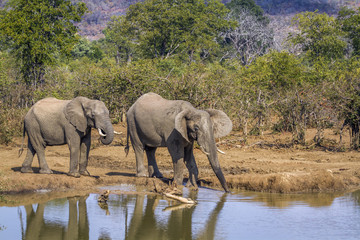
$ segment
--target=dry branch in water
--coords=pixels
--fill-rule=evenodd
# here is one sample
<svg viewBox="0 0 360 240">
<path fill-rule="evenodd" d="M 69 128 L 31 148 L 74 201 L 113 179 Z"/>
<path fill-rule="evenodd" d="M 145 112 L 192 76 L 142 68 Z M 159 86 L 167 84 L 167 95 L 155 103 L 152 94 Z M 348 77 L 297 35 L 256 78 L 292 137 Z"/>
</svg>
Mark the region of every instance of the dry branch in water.
<svg viewBox="0 0 360 240">
<path fill-rule="evenodd" d="M 197 204 L 197 202 L 196 201 L 191 199 L 192 198 L 186 198 L 178 196 L 168 193 L 163 193 L 163 195 L 167 197 L 181 202 L 181 203 L 190 204 Z"/>
<path fill-rule="evenodd" d="M 163 188 L 156 183 L 156 179 L 153 179 L 154 186 L 155 188 L 155 192 L 156 192 L 168 198 L 179 201 L 180 202 L 186 204 L 197 204 L 197 201 L 193 200 L 190 198 L 185 198 L 180 196 L 176 196 L 182 194 L 182 192 L 178 189 L 175 187 L 167 186 L 169 187 Z"/>
</svg>

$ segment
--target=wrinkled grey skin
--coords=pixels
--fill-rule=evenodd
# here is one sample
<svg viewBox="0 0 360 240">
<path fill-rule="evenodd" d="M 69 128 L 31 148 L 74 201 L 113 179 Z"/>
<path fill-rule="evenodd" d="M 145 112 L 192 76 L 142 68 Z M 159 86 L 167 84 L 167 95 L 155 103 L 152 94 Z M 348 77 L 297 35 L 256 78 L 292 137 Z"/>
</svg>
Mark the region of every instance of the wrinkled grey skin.
<svg viewBox="0 0 360 240">
<path fill-rule="evenodd" d="M 48 174 L 52 173 L 45 160 L 45 150 L 46 146 L 61 145 L 68 144 L 70 151 L 70 170 L 68 175 L 78 177 L 81 175 L 89 175 L 87 168 L 91 139 L 91 128 L 101 129 L 102 134 L 107 135 L 101 137 L 101 142 L 106 145 L 110 144 L 114 137 L 114 130 L 110 119 L 108 110 L 103 102 L 82 97 L 78 97 L 71 100 L 59 100 L 55 98 L 46 98 L 39 101 L 33 106 L 26 115 L 24 121 L 24 138 L 26 130 L 28 137 L 28 148 L 26 157 L 22 165 L 21 172 L 26 173 L 33 172 L 31 165 L 36 152 L 40 168 L 40 173 L 44 173 Z"/>
<path fill-rule="evenodd" d="M 212 109 L 204 111 L 194 108 L 189 102 L 178 100 L 167 100 L 154 93 L 147 93 L 140 97 L 132 106 L 127 113 L 127 119 L 128 131 L 127 142 L 130 137 L 136 157 L 137 169 L 137 176 L 162 177 L 155 160 L 155 152 L 157 147 L 167 147 L 172 158 L 174 169 L 174 180 L 177 185 L 181 186 L 183 181 L 183 164 L 185 164 L 189 172 L 190 183 L 197 189 L 196 181 L 198 175 L 198 171 L 193 152 L 193 146 L 195 139 L 206 154 L 211 166 L 225 191 L 229 191 L 218 160 L 217 149 L 215 139 L 226 135 L 232 130 L 232 125 L 231 121 L 226 114 L 221 111 Z M 148 175 L 143 162 L 144 151 L 145 149 L 148 161 Z M 128 152 L 128 142 L 125 151 Z"/>
</svg>

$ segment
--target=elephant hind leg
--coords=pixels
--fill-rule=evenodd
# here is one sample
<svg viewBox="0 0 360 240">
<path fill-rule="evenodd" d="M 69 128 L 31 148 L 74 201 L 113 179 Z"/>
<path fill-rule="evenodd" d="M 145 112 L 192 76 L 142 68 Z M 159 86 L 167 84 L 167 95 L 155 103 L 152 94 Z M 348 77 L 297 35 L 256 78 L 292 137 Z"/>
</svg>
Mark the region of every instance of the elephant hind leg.
<svg viewBox="0 0 360 240">
<path fill-rule="evenodd" d="M 136 176 L 139 177 L 146 177 L 148 176 L 146 172 L 146 170 L 144 164 L 144 150 L 139 146 L 135 146 L 133 145 L 134 150 L 136 159 L 136 170 L 137 168 Z"/>
<path fill-rule="evenodd" d="M 144 164 L 144 147 L 137 134 L 136 131 L 133 131 L 134 127 L 135 126 L 131 127 L 130 128 L 130 132 L 133 134 L 130 134 L 130 139 L 135 153 L 136 161 L 136 176 L 139 177 L 146 177 L 148 176 Z"/>
<path fill-rule="evenodd" d="M 49 174 L 53 173 L 48 166 L 46 161 L 45 158 L 45 150 L 46 144 L 44 140 L 41 135 L 40 127 L 36 124 L 32 124 L 31 126 L 30 124 L 31 131 L 27 131 L 28 135 L 28 147 L 31 151 L 31 155 L 28 151 L 25 162 L 24 163 L 29 166 L 31 165 L 34 153 L 35 152 L 36 152 L 38 159 L 40 170 L 39 172 L 45 174 Z"/>
<path fill-rule="evenodd" d="M 155 157 L 155 153 L 157 148 L 155 147 L 147 147 L 145 148 L 148 162 L 148 165 L 149 177 L 163 178 L 163 176 L 159 170 L 157 165 Z"/>
<path fill-rule="evenodd" d="M 44 174 L 52 174 L 53 172 L 48 166 L 46 161 L 45 160 L 45 148 L 39 152 L 37 152 L 38 159 L 39 163 L 40 169 L 39 173 Z"/>
<path fill-rule="evenodd" d="M 33 173 L 33 171 L 31 167 L 33 159 L 34 156 L 36 152 L 35 151 L 29 139 L 28 141 L 28 147 L 26 156 L 24 161 L 22 165 L 21 172 L 24 173 Z"/>
<path fill-rule="evenodd" d="M 41 145 L 36 147 L 35 149 L 38 159 L 40 169 L 39 173 L 44 174 L 52 174 L 53 172 L 49 167 L 45 159 L 45 146 Z"/>
</svg>

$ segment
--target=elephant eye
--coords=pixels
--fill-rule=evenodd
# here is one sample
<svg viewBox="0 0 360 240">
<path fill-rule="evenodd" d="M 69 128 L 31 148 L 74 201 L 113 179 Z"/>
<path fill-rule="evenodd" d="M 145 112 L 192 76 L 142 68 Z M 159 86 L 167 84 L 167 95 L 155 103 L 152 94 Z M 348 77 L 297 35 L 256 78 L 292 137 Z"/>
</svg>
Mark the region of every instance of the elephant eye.
<svg viewBox="0 0 360 240">
<path fill-rule="evenodd" d="M 196 124 L 194 127 L 195 132 L 196 131 L 200 130 L 199 129 L 199 128 Z"/>
</svg>

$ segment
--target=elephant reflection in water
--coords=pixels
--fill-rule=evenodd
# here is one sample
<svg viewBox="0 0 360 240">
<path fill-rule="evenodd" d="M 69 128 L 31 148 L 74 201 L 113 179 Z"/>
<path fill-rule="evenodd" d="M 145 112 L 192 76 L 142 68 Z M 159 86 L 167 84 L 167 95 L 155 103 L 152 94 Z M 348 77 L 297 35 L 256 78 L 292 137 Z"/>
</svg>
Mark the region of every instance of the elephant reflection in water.
<svg viewBox="0 0 360 240">
<path fill-rule="evenodd" d="M 356 191 L 351 193 L 351 195 L 354 199 L 356 204 L 357 203 L 359 206 L 360 204 L 360 190 L 358 190 Z"/>
<path fill-rule="evenodd" d="M 80 197 L 74 197 L 68 198 L 69 204 L 69 217 L 67 229 L 65 226 L 58 224 L 54 222 L 48 222 L 44 220 L 44 212 L 46 204 L 42 203 L 39 203 L 35 212 L 32 205 L 25 206 L 26 214 L 26 229 L 24 234 L 23 232 L 23 239 L 29 240 L 42 239 L 67 239 L 71 240 L 82 239 L 89 239 L 89 226 L 87 214 L 86 200 L 88 196 L 84 196 Z"/>
<path fill-rule="evenodd" d="M 192 218 L 196 205 L 189 208 L 179 208 L 172 211 L 167 222 L 167 227 L 159 223 L 154 213 L 159 200 L 155 197 L 147 196 L 145 211 L 143 211 L 145 196 L 137 196 L 133 215 L 128 228 L 127 227 L 126 239 L 192 239 Z M 216 206 L 211 213 L 203 230 L 195 239 L 215 239 L 215 230 L 218 217 L 224 205 L 226 194 L 223 194 Z M 191 196 L 192 199 L 197 199 L 197 192 L 192 192 L 196 196 Z"/>
</svg>

